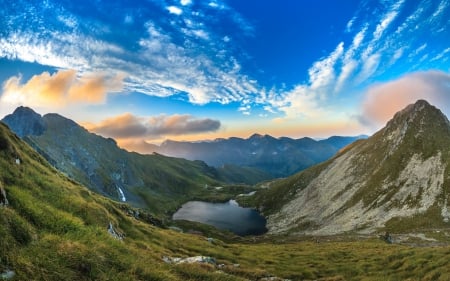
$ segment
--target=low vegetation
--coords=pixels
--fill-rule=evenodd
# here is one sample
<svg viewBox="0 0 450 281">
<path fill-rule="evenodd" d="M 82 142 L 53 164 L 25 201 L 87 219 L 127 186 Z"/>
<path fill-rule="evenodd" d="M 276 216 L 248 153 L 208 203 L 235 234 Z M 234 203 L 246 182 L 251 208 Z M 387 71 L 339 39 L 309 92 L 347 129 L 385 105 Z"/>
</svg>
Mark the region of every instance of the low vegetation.
<svg viewBox="0 0 450 281">
<path fill-rule="evenodd" d="M 302 242 L 286 237 L 253 237 L 241 238 L 202 226 L 192 234 L 182 233 L 154 223 L 145 216 L 139 216 L 133 208 L 100 196 L 66 177 L 57 171 L 27 145 L 10 132 L 4 125 L 0 124 L 0 185 L 6 191 L 8 205 L 0 207 L 0 278 L 15 280 L 255 280 L 271 276 L 296 280 L 450 280 L 450 247 L 442 246 L 438 248 L 416 247 L 387 243 L 377 238 L 367 238 L 351 241 L 352 237 L 322 239 L 305 238 Z M 171 264 L 163 261 L 163 257 L 189 257 L 198 255 L 214 257 L 216 264 Z M 117 232 L 123 234 L 123 240 L 114 239 L 106 230 L 111 223 Z M 186 230 L 199 228 L 181 221 L 178 226 Z M 449 233 L 443 231 L 439 236 L 445 240 Z M 20 159 L 20 164 L 16 164 L 16 159 Z"/>
</svg>

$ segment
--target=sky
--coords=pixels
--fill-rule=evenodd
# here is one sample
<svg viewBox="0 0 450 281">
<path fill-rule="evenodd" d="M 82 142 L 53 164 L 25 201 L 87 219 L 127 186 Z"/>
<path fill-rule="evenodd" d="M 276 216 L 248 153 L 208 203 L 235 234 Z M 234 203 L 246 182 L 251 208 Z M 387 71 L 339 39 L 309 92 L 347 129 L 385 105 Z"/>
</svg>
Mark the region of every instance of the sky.
<svg viewBox="0 0 450 281">
<path fill-rule="evenodd" d="M 158 144 L 167 139 L 196 141 L 232 137 L 248 137 L 254 133 L 300 138 L 305 136 L 320 138 L 336 135 L 371 134 L 382 127 L 399 110 L 419 99 L 426 99 L 450 117 L 450 0 L 341 0 L 245 0 L 88 0 L 71 1 L 41 0 L 0 0 L 0 118 L 10 113 L 18 106 L 29 106 L 39 113 L 58 113 L 76 121 L 92 132 L 116 139 L 121 147 L 145 153 L 149 142 Z"/>
</svg>

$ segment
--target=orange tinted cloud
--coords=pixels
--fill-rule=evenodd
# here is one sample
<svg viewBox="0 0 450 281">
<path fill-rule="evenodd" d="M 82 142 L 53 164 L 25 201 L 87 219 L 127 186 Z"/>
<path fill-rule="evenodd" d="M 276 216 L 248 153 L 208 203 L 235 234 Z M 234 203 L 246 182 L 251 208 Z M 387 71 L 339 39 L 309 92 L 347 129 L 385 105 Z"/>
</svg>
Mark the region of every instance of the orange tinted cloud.
<svg viewBox="0 0 450 281">
<path fill-rule="evenodd" d="M 420 72 L 407 75 L 397 80 L 373 86 L 367 92 L 362 105 L 362 113 L 359 120 L 364 124 L 373 127 L 380 127 L 387 123 L 394 115 L 398 111 L 420 99 L 424 99 L 441 109 L 448 114 L 450 109 L 450 75 L 446 73 L 437 71 L 430 71 L 426 72 Z"/>
<path fill-rule="evenodd" d="M 164 115 L 147 118 L 138 117 L 126 112 L 125 114 L 109 118 L 97 124 L 85 124 L 85 127 L 89 130 L 107 137 L 111 137 L 119 139 L 129 139 L 133 138 L 152 139 L 159 138 L 162 136 L 170 136 L 194 134 L 217 131 L 221 125 L 220 121 L 207 118 L 198 119 L 190 115 L 176 115 L 168 116 Z"/>
<path fill-rule="evenodd" d="M 46 72 L 34 76 L 25 83 L 22 83 L 21 77 L 14 76 L 7 80 L 3 85 L 3 92 L 0 99 L 3 102 L 13 105 L 42 106 L 60 107 L 75 103 L 99 104 L 105 101 L 107 93 L 120 91 L 123 87 L 122 83 L 124 76 L 118 75 L 111 77 L 103 74 L 89 75 L 78 77 L 75 70 L 61 70 L 53 74 Z"/>
</svg>

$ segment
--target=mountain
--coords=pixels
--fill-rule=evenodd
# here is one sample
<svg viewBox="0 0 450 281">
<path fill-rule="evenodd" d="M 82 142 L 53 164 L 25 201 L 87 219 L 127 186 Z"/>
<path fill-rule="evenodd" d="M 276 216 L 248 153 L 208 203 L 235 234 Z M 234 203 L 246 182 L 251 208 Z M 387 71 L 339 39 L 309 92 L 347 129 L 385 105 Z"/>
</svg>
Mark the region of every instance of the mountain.
<svg viewBox="0 0 450 281">
<path fill-rule="evenodd" d="M 450 123 L 444 114 L 438 109 L 421 99 L 396 114 L 385 127 L 366 140 L 360 140 L 347 147 L 331 159 L 286 179 L 272 182 L 263 190 L 255 195 L 255 203 L 268 217 L 269 232 L 273 234 L 280 233 L 314 234 L 325 235 L 349 232 L 371 233 L 380 230 L 398 231 L 415 229 L 448 228 L 450 216 L 449 208 L 450 180 Z"/>
<path fill-rule="evenodd" d="M 351 137 L 342 137 L 336 136 L 323 140 L 317 141 L 310 138 L 293 139 L 285 137 L 279 138 L 275 138 L 269 135 L 254 134 L 247 139 L 233 137 L 228 139 L 218 139 L 208 142 L 181 142 L 168 140 L 162 143 L 159 147 L 155 146 L 155 151 L 162 154 L 175 157 L 179 157 L 191 160 L 201 160 L 212 166 L 219 167 L 230 164 L 232 165 L 250 167 L 258 169 L 270 174 L 273 177 L 284 177 L 289 176 L 299 171 L 328 159 L 345 146 L 365 136 Z"/>
<path fill-rule="evenodd" d="M 242 171 L 233 173 L 231 169 L 217 169 L 209 166 L 201 161 L 192 161 L 155 154 L 151 155 L 142 155 L 135 153 L 131 153 L 119 148 L 113 139 L 107 139 L 91 133 L 73 121 L 57 114 L 48 114 L 41 116 L 29 108 L 19 107 L 10 115 L 6 116 L 3 120 L 8 126 L 41 154 L 55 167 L 77 181 L 97 192 L 117 200 L 129 202 L 136 206 L 148 208 L 155 212 L 160 213 L 177 208 L 179 204 L 191 198 L 197 198 L 207 195 L 208 191 L 205 186 L 216 186 L 231 182 L 233 177 L 244 183 L 254 183 L 268 178 L 269 176 L 259 171 L 248 169 L 244 175 Z"/>
<path fill-rule="evenodd" d="M 0 280 L 116 280 L 227 280 L 244 281 L 251 275 L 259 279 L 270 274 L 264 268 L 262 263 L 257 265 L 252 259 L 238 257 L 246 250 L 244 245 L 232 244 L 233 249 L 217 238 L 207 238 L 202 236 L 182 233 L 168 229 L 158 220 L 144 210 L 133 208 L 126 204 L 113 201 L 101 196 L 68 178 L 50 165 L 45 159 L 9 130 L 6 125 L 0 122 Z M 250 250 L 248 256 L 255 255 Z"/>
<path fill-rule="evenodd" d="M 159 281 L 172 280 L 238 281 L 257 280 L 362 280 L 449 280 L 450 274 L 448 247 L 425 246 L 419 247 L 391 244 L 375 239 L 355 241 L 342 241 L 327 237 L 328 242 L 319 244 L 308 240 L 277 243 L 277 239 L 260 237 L 237 238 L 203 226 L 193 234 L 171 230 L 144 210 L 133 208 L 126 204 L 103 197 L 70 179 L 55 169 L 40 155 L 0 122 L 0 280 L 45 280 L 49 281 L 102 280 L 116 281 L 151 280 Z M 197 228 L 190 224 L 184 228 L 188 233 Z M 442 231 L 440 235 L 448 243 L 447 231 Z"/>
</svg>

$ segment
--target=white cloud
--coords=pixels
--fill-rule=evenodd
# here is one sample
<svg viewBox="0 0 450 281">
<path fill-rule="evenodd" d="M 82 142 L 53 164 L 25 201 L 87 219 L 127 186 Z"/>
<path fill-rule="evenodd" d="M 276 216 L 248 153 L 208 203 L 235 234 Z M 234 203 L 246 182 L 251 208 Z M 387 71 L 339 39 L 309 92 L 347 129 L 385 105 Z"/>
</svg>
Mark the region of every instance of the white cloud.
<svg viewBox="0 0 450 281">
<path fill-rule="evenodd" d="M 357 67 L 358 65 L 357 61 L 352 59 L 349 59 L 346 63 L 342 65 L 341 71 L 339 76 L 337 80 L 336 86 L 334 91 L 337 93 L 340 92 L 344 85 L 346 81 L 352 74 Z"/>
<path fill-rule="evenodd" d="M 218 3 L 216 2 L 210 2 L 208 5 L 213 8 L 219 8 L 220 7 Z"/>
<path fill-rule="evenodd" d="M 190 0 L 180 0 L 180 4 L 183 6 L 186 6 L 192 4 L 192 1 Z"/>
<path fill-rule="evenodd" d="M 415 56 L 416 55 L 423 51 L 427 47 L 427 43 L 424 43 L 424 44 L 417 48 L 415 52 Z"/>
<path fill-rule="evenodd" d="M 431 19 L 432 21 L 435 20 L 443 15 L 445 10 L 449 8 L 450 6 L 450 1 L 446 0 L 442 0 L 434 13 L 432 14 Z"/>
<path fill-rule="evenodd" d="M 346 32 L 351 32 L 353 26 L 356 19 L 356 16 L 355 16 L 349 21 L 348 22 L 346 26 Z"/>
<path fill-rule="evenodd" d="M 311 89 L 316 90 L 322 89 L 323 90 L 328 90 L 328 87 L 334 82 L 335 76 L 335 71 L 334 69 L 336 61 L 341 58 L 343 53 L 344 45 L 342 41 L 331 54 L 327 57 L 314 63 L 312 67 L 308 70 L 311 87 Z"/>
<path fill-rule="evenodd" d="M 352 44 L 348 50 L 346 51 L 342 60 L 342 64 L 339 76 L 338 77 L 334 91 L 336 93 L 340 92 L 343 88 L 348 79 L 350 78 L 353 72 L 357 69 L 358 65 L 358 61 L 356 57 L 356 53 L 359 48 L 363 42 L 368 27 L 366 25 L 355 35 L 352 41 Z"/>
<path fill-rule="evenodd" d="M 355 79 L 358 82 L 356 83 L 361 82 L 370 78 L 376 71 L 379 65 L 381 56 L 379 53 L 374 53 L 376 54 L 371 55 L 366 59 L 363 62 L 362 70 L 361 71 Z"/>
<path fill-rule="evenodd" d="M 377 26 L 376 29 L 373 34 L 373 40 L 375 41 L 379 40 L 383 33 L 389 26 L 397 16 L 399 12 L 399 10 L 403 4 L 404 0 L 395 3 L 391 8 L 391 9 L 385 16 Z"/>
<path fill-rule="evenodd" d="M 433 58 L 429 61 L 433 61 L 440 60 L 447 54 L 450 53 L 450 47 L 448 48 L 447 48 L 438 54 Z"/>
<path fill-rule="evenodd" d="M 184 11 L 180 8 L 175 6 L 169 6 L 168 8 L 167 6 L 167 11 L 168 9 L 169 13 L 177 15 L 181 15 L 183 12 Z"/>
<path fill-rule="evenodd" d="M 182 42 L 173 39 L 181 29 L 168 31 L 156 22 L 148 22 L 145 26 L 148 33 L 133 37 L 135 47 L 132 51 L 102 38 L 107 38 L 114 28 L 99 21 L 92 26 L 80 19 L 66 12 L 58 20 L 68 26 L 75 26 L 76 32 L 70 32 L 48 27 L 45 36 L 31 29 L 20 28 L 16 18 L 4 11 L 0 11 L 1 16 L 5 15 L 8 26 L 0 38 L 0 57 L 10 59 L 36 63 L 61 69 L 76 69 L 80 75 L 93 72 L 125 73 L 127 78 L 123 82 L 125 92 L 138 92 L 150 95 L 164 97 L 181 93 L 186 95 L 190 102 L 197 104 L 205 104 L 211 102 L 227 103 L 240 101 L 259 92 L 257 83 L 242 73 L 240 62 L 225 47 L 226 43 L 232 40 L 231 37 L 225 37 L 221 34 L 217 34 L 207 25 L 210 18 L 199 12 L 195 15 L 187 14 L 183 17 L 187 27 L 185 31 L 191 37 Z M 118 26 L 123 27 L 122 23 L 129 24 L 137 24 L 134 13 L 128 13 L 121 16 Z M 51 21 L 51 17 L 43 18 L 33 12 L 28 15 L 30 24 L 42 21 L 46 24 Z M 235 12 L 217 0 L 213 2 L 227 10 L 226 17 L 235 22 Z M 182 8 L 174 6 L 168 11 L 178 13 Z M 192 1 L 183 0 L 180 4 L 191 5 Z M 236 24 L 236 28 L 242 28 L 241 24 Z M 61 12 L 51 8 L 50 11 Z M 67 20 L 73 19 L 74 24 Z M 165 4 L 161 9 L 166 9 Z"/>
<path fill-rule="evenodd" d="M 399 26 L 395 32 L 395 34 L 399 35 L 412 26 L 416 26 L 422 22 L 424 21 L 422 19 L 426 11 L 430 8 L 430 3 L 426 1 L 422 1 L 424 2 L 421 2 L 418 8 Z"/>
</svg>

